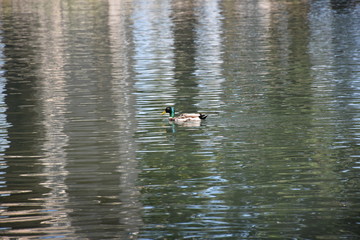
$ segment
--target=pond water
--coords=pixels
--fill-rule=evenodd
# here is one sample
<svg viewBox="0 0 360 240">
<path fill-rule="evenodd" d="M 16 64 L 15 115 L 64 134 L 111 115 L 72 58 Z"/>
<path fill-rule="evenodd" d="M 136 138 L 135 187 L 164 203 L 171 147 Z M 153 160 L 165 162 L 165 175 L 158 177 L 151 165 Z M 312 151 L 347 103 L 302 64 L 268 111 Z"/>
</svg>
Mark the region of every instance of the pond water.
<svg viewBox="0 0 360 240">
<path fill-rule="evenodd" d="M 4 239 L 320 239 L 360 239 L 360 5 L 358 1 L 326 0 L 322 1 L 224 0 L 106 0 L 100 1 L 15 0 L 0 2 L 0 235 Z M 178 112 L 203 112 L 209 117 L 200 124 L 173 124 L 160 114 L 166 106 L 174 106 Z"/>
</svg>

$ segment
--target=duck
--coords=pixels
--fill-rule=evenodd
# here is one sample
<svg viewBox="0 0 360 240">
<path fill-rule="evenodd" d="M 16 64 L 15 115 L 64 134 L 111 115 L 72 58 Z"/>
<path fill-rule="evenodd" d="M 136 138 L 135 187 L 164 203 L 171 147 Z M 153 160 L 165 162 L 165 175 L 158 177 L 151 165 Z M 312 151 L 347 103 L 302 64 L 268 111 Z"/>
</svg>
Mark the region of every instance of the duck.
<svg viewBox="0 0 360 240">
<path fill-rule="evenodd" d="M 197 121 L 199 122 L 207 118 L 207 115 L 200 113 L 185 113 L 178 115 L 180 116 L 175 117 L 175 108 L 173 107 L 166 107 L 164 111 L 163 110 L 162 115 L 169 113 L 169 121 L 173 121 L 177 123 L 193 122 Z"/>
</svg>

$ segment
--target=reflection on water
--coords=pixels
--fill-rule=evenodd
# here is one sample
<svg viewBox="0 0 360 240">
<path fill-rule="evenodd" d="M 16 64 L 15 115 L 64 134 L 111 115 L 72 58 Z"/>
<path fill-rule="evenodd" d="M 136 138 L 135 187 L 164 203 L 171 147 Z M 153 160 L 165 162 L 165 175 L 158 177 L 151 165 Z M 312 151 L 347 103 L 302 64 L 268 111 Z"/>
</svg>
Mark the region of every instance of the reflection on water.
<svg viewBox="0 0 360 240">
<path fill-rule="evenodd" d="M 45 178 L 41 184 L 49 190 L 44 199 L 42 204 L 48 212 L 47 220 L 41 223 L 48 225 L 47 231 L 55 235 L 60 231 L 67 231 L 71 233 L 74 231 L 69 218 L 69 214 L 70 210 L 65 207 L 68 202 L 68 188 L 65 181 L 69 173 L 66 168 L 66 164 L 67 154 L 64 148 L 68 145 L 69 137 L 63 130 L 68 121 L 66 115 L 66 99 L 68 99 L 67 84 L 64 78 L 64 69 L 65 57 L 62 51 L 64 44 L 62 39 L 64 34 L 61 25 L 61 13 L 57 11 L 60 7 L 58 3 L 51 6 L 52 17 L 46 16 L 43 12 L 39 12 L 39 18 L 44 22 L 48 22 L 48 26 L 41 30 L 43 34 L 39 34 L 39 54 L 37 55 L 40 65 L 37 74 L 41 80 L 40 85 L 40 95 L 42 111 L 44 116 L 43 122 L 44 132 L 42 148 L 43 156 L 38 160 L 42 167 L 42 172 Z M 39 232 L 32 228 L 29 232 Z M 47 51 L 48 48 L 53 49 L 52 53 Z"/>
<path fill-rule="evenodd" d="M 305 2 L 301 1 L 141 1 L 53 1 L 13 1 L 0 3 L 0 235 L 4 238 L 127 239 L 287 239 L 359 239 L 359 183 L 360 107 L 359 44 L 360 8 L 356 1 Z M 210 116 L 199 124 L 173 124 L 159 114 L 168 105 L 175 106 L 179 112 L 204 112 Z"/>
</svg>

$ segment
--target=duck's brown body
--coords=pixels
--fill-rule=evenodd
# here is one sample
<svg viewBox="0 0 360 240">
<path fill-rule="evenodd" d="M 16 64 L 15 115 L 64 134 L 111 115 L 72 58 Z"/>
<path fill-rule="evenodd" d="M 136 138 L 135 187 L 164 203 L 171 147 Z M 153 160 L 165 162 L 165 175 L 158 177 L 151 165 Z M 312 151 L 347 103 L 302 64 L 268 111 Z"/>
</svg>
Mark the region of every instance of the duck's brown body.
<svg viewBox="0 0 360 240">
<path fill-rule="evenodd" d="M 206 119 L 207 116 L 203 114 L 197 113 L 186 113 L 182 114 L 177 117 L 169 117 L 170 122 L 171 121 L 180 122 L 197 121 L 200 121 L 204 119 Z"/>
<path fill-rule="evenodd" d="M 185 113 L 181 114 L 177 117 L 175 117 L 175 111 L 174 107 L 167 107 L 163 112 L 162 114 L 169 113 L 170 116 L 169 119 L 171 121 L 182 123 L 182 122 L 199 121 L 206 119 L 207 115 L 206 115 L 199 113 Z"/>
</svg>

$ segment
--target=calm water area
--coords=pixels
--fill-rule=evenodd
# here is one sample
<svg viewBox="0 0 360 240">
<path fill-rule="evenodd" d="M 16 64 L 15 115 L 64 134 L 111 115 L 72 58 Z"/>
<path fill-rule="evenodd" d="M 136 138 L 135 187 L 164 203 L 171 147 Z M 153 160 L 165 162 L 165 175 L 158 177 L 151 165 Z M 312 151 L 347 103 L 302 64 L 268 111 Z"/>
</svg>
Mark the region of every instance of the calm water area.
<svg viewBox="0 0 360 240">
<path fill-rule="evenodd" d="M 142 239 L 360 239 L 360 2 L 355 0 L 59 0 L 0 0 L 0 239 Z M 173 124 L 161 113 L 166 106 L 174 106 L 178 112 L 199 112 L 207 114 L 208 118 L 199 124 Z"/>
</svg>

